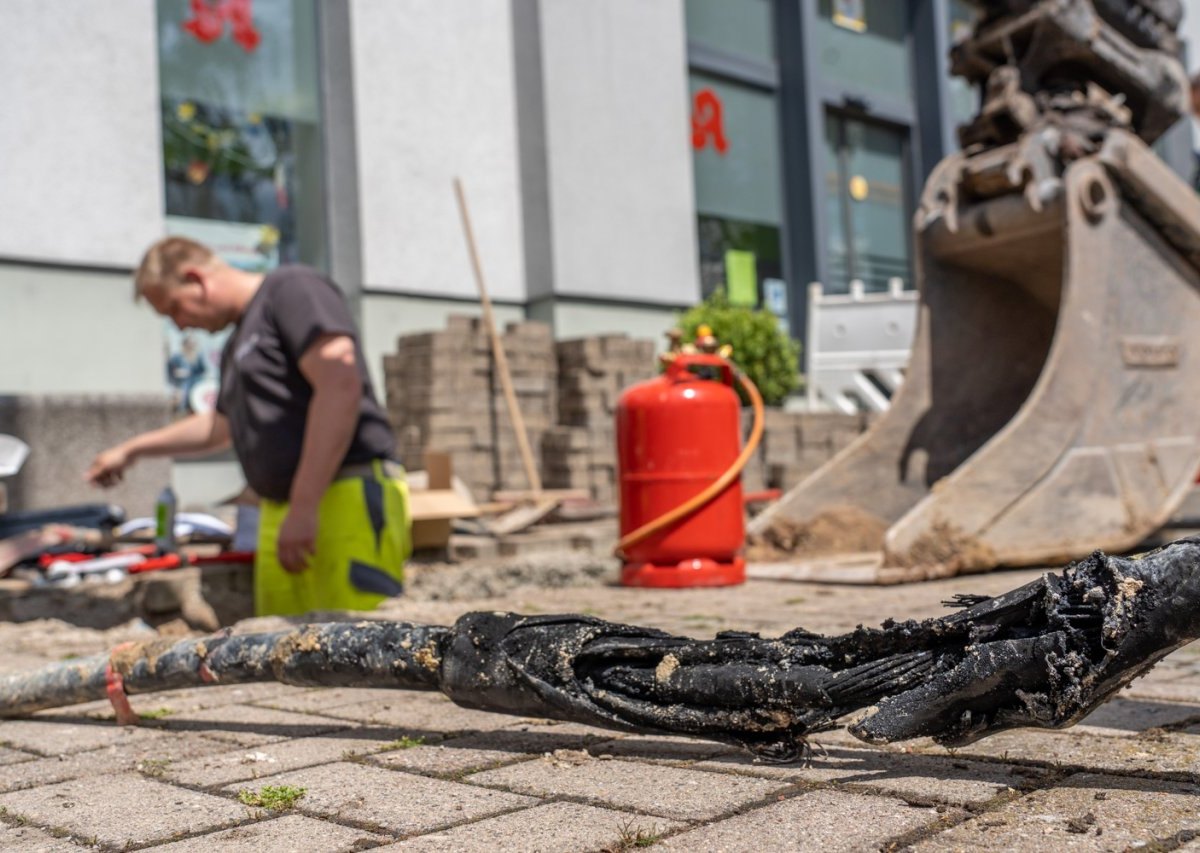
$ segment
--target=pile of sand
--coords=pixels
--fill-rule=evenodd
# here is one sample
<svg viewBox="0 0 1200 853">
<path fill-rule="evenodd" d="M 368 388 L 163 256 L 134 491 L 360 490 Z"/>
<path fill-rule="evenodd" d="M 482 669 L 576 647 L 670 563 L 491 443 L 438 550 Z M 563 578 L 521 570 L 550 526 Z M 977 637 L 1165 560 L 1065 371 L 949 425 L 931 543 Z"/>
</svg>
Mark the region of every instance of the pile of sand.
<svg viewBox="0 0 1200 853">
<path fill-rule="evenodd" d="M 746 559 L 756 562 L 774 562 L 802 557 L 815 557 L 843 553 L 877 551 L 881 549 L 888 524 L 883 520 L 856 507 L 846 506 L 832 508 L 806 521 L 800 521 L 784 518 L 776 519 L 763 531 L 748 538 Z"/>
</svg>

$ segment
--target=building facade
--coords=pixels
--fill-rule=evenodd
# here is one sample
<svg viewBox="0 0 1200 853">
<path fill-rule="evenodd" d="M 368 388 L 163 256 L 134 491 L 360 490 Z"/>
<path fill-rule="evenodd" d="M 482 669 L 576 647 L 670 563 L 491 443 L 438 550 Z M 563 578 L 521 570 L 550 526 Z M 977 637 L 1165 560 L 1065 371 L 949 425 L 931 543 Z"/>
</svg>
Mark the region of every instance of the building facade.
<svg viewBox="0 0 1200 853">
<path fill-rule="evenodd" d="M 169 232 L 196 236 L 250 269 L 298 259 L 329 270 L 351 299 L 375 379 L 398 334 L 442 327 L 448 313 L 475 311 L 476 290 L 452 185 L 463 180 L 489 290 L 502 320 L 524 317 L 551 322 L 559 338 L 610 331 L 658 339 L 679 312 L 720 286 L 737 302 L 765 306 L 802 339 L 807 284 L 818 280 L 836 292 L 855 280 L 882 291 L 896 278 L 912 287 L 909 219 L 925 175 L 954 146 L 954 126 L 973 111 L 974 95 L 948 76 L 946 54 L 958 28 L 969 26 L 971 6 L 959 0 L 229 0 L 115 0 L 83 5 L 61 0 L 6 0 L 0 7 L 0 317 L 0 394 L 161 392 L 181 342 L 147 307 L 134 305 L 129 274 L 146 245 Z"/>
</svg>

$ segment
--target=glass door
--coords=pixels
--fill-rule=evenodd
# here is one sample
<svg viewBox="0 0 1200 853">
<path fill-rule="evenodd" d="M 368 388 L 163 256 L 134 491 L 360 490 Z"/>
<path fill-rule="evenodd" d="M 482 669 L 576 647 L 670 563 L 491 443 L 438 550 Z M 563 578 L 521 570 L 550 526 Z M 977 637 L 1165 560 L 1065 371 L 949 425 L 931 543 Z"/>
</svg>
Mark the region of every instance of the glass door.
<svg viewBox="0 0 1200 853">
<path fill-rule="evenodd" d="M 846 292 L 852 280 L 862 280 L 867 291 L 886 291 L 892 278 L 903 279 L 905 287 L 911 287 L 909 194 L 908 183 L 908 133 L 904 130 L 830 110 L 826 115 L 825 152 L 825 183 L 829 270 L 828 292 Z"/>
</svg>

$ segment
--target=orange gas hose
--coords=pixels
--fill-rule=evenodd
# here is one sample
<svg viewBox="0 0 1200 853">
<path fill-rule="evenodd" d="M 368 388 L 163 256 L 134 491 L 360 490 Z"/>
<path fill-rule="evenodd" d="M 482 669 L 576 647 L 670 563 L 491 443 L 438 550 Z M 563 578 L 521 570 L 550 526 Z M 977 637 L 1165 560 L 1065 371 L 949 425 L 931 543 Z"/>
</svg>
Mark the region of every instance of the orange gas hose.
<svg viewBox="0 0 1200 853">
<path fill-rule="evenodd" d="M 741 472 L 757 448 L 763 432 L 764 408 L 760 393 L 752 381 L 743 373 L 731 364 L 735 377 L 750 399 L 753 411 L 753 420 L 751 432 L 742 451 L 727 470 L 702 491 L 678 506 L 621 538 L 613 550 L 614 555 L 624 558 L 625 549 L 642 541 L 664 528 L 697 511 L 719 495 Z"/>
</svg>

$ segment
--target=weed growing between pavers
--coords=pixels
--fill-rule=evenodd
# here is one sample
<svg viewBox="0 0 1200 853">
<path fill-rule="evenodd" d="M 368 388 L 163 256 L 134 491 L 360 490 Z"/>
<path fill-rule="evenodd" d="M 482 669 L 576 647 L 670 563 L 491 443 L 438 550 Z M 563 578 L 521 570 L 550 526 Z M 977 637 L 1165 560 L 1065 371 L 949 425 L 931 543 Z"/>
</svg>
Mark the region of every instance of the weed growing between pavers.
<svg viewBox="0 0 1200 853">
<path fill-rule="evenodd" d="M 308 792 L 306 788 L 287 785 L 273 786 L 268 785 L 256 792 L 246 788 L 238 792 L 238 798 L 241 803 L 248 806 L 265 808 L 272 811 L 285 811 L 294 808 L 296 802 Z"/>
<path fill-rule="evenodd" d="M 409 749 L 424 745 L 426 741 L 424 737 L 412 737 L 404 736 L 387 744 L 382 747 L 382 751 L 386 752 Z"/>
<path fill-rule="evenodd" d="M 153 778 L 160 778 L 164 775 L 167 768 L 173 761 L 170 759 L 146 759 L 136 764 L 135 769 L 144 775 Z"/>
<path fill-rule="evenodd" d="M 22 815 L 10 812 L 6 807 L 0 806 L 0 822 L 13 826 L 25 826 L 30 824 L 29 819 Z"/>
<path fill-rule="evenodd" d="M 175 713 L 174 710 L 166 707 L 160 707 L 160 708 L 139 712 L 138 715 L 140 719 L 148 721 L 162 719 Z"/>
<path fill-rule="evenodd" d="M 662 839 L 663 835 L 656 826 L 646 829 L 639 825 L 635 825 L 631 819 L 624 822 L 620 828 L 620 833 L 616 844 L 605 849 L 605 853 L 617 853 L 633 849 L 650 847 Z"/>
</svg>

